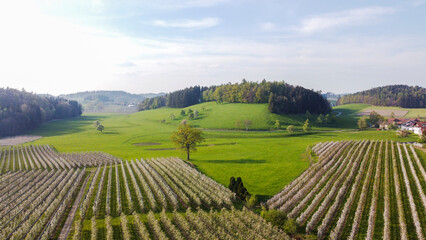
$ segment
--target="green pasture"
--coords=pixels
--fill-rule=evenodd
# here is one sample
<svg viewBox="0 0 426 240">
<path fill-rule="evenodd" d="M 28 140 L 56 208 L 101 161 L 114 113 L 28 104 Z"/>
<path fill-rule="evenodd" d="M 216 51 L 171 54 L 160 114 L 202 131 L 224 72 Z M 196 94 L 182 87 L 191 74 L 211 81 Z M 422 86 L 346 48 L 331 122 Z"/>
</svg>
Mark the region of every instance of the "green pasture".
<svg viewBox="0 0 426 240">
<path fill-rule="evenodd" d="M 336 107 L 336 111 L 343 112 L 335 125 L 325 128 L 315 127 L 311 133 L 305 134 L 298 127 L 292 136 L 284 130 L 264 131 L 273 127 L 275 117 L 279 118 L 283 125 L 291 124 L 302 125 L 306 115 L 282 116 L 268 113 L 266 104 L 226 104 L 204 103 L 190 107 L 200 112 L 200 119 L 188 120 L 188 124 L 203 128 L 206 141 L 198 147 L 198 152 L 191 154 L 191 160 L 199 170 L 222 184 L 227 185 L 231 176 L 240 176 L 248 190 L 252 193 L 267 196 L 271 196 L 275 194 L 307 168 L 310 163 L 305 153 L 308 146 L 324 141 L 330 141 L 350 139 L 388 139 L 398 141 L 416 141 L 417 137 L 413 136 L 402 140 L 392 131 L 381 131 L 369 130 L 362 132 L 355 130 L 356 122 L 355 115 L 362 107 L 358 105 L 348 105 Z M 177 127 L 183 118 L 180 114 L 181 109 L 162 108 L 155 110 L 144 111 L 128 115 L 116 114 L 87 114 L 76 118 L 51 122 L 30 133 L 44 137 L 31 144 L 49 144 L 62 152 L 85 151 L 102 151 L 124 159 L 133 159 L 174 156 L 185 158 L 183 154 L 173 149 L 173 145 L 170 140 L 170 135 Z M 248 118 L 252 121 L 251 131 L 235 130 L 235 120 L 244 120 Z M 97 132 L 92 125 L 95 120 L 99 120 L 105 127 L 104 133 Z M 170 114 L 175 114 L 175 120 L 171 120 Z"/>
</svg>

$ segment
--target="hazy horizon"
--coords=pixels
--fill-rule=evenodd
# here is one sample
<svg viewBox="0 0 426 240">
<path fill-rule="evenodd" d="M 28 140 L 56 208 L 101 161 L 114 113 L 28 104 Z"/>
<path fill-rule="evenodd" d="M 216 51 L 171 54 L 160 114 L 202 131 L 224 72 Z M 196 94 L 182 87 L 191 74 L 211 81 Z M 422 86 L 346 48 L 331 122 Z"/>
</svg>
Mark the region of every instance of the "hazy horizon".
<svg viewBox="0 0 426 240">
<path fill-rule="evenodd" d="M 0 26 L 2 30 L 2 41 L 0 45 L 0 71 L 1 87 L 23 88 L 30 92 L 55 95 L 75 93 L 93 89 L 120 90 L 135 94 L 169 92 L 196 85 L 207 86 L 239 82 L 243 79 L 250 81 L 281 81 L 322 92 L 351 93 L 385 85 L 403 84 L 426 87 L 426 29 L 423 24 L 426 20 L 426 1 L 360 1 L 352 2 L 330 1 L 309 1 L 301 2 L 268 0 L 260 3 L 250 0 L 196 0 L 123 1 L 119 3 L 111 0 L 68 0 L 62 1 L 24 0 L 4 2 L 0 10 Z"/>
<path fill-rule="evenodd" d="M 108 89 L 88 90 L 84 90 L 76 92 L 63 93 L 55 94 L 43 92 L 37 92 L 28 90 L 24 88 L 18 89 L 19 90 L 25 90 L 25 91 L 34 93 L 40 95 L 48 94 L 56 97 L 62 95 L 67 95 L 81 93 L 87 92 L 108 91 L 113 91 L 117 92 L 122 91 L 131 94 L 139 95 L 144 94 L 158 94 L 162 93 L 166 94 L 177 90 L 181 90 L 185 88 L 191 87 L 193 86 L 187 86 L 185 87 L 170 91 L 154 92 L 134 92 L 117 89 Z M 371 88 L 367 88 L 369 89 L 363 89 L 358 91 L 348 92 L 337 92 L 327 91 L 319 89 L 310 89 L 318 92 L 319 90 L 323 94 L 329 93 L 333 93 L 337 95 L 348 94 L 356 93 L 357 92 L 366 90 L 370 90 Z M 416 86 L 424 87 L 425 86 L 415 85 L 408 85 L 413 87 Z M 14 88 L 9 86 L 3 87 L 5 86 L 0 86 L 1 87 L 5 88 L 9 87 L 10 88 Z M 381 87 L 383 86 L 373 86 L 372 88 Z M 200 86 L 203 87 L 209 87 L 213 85 L 208 85 L 210 86 Z M 398 84 L 390 84 L 393 85 L 400 85 Z M 261 81 L 256 81 L 259 82 Z"/>
</svg>

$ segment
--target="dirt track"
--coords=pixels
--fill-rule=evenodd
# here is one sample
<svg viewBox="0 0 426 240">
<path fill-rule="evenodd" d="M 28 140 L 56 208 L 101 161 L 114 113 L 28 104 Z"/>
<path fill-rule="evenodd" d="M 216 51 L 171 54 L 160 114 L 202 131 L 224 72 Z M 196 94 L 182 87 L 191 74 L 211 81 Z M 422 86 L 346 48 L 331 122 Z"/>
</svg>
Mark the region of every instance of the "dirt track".
<svg viewBox="0 0 426 240">
<path fill-rule="evenodd" d="M 383 116 L 390 117 L 393 111 L 395 117 L 403 117 L 409 112 L 406 110 L 396 110 L 378 109 L 367 109 L 357 114 L 358 115 L 364 116 L 368 115 L 373 111 L 374 111 Z"/>
<path fill-rule="evenodd" d="M 71 230 L 74 217 L 80 202 L 85 189 L 86 184 L 89 178 L 89 176 L 87 176 L 77 196 L 69 213 L 65 223 L 63 227 L 59 236 L 58 240 L 66 240 Z"/>
<path fill-rule="evenodd" d="M 36 140 L 42 138 L 42 136 L 16 136 L 12 137 L 0 138 L 0 146 L 7 146 L 23 144 L 23 143 L 35 141 Z"/>
</svg>

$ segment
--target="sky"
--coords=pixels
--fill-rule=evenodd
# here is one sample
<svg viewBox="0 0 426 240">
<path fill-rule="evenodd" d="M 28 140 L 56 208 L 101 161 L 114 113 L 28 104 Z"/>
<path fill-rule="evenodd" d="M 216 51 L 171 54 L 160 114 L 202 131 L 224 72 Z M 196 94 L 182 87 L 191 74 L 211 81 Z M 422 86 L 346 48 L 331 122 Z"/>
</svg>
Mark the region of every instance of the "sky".
<svg viewBox="0 0 426 240">
<path fill-rule="evenodd" d="M 55 95 L 91 90 L 121 90 L 133 93 L 168 92 L 195 85 L 208 86 L 239 82 L 243 79 L 250 81 L 281 81 L 322 92 L 349 93 L 384 85 L 399 84 L 426 86 L 426 0 L 387 1 L 359 0 L 355 1 L 219 0 L 7 0 L 0 2 L 0 87 L 11 87 L 37 93 L 47 93 Z"/>
</svg>

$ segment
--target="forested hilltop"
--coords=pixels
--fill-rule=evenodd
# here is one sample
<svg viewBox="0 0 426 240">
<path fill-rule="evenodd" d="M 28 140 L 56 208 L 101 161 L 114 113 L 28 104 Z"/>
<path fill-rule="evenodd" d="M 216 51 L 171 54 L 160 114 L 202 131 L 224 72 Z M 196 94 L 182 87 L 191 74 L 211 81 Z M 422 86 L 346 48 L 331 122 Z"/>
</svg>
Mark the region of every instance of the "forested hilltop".
<svg viewBox="0 0 426 240">
<path fill-rule="evenodd" d="M 68 100 L 61 98 L 49 97 L 36 95 L 36 94 L 9 88 L 0 88 L 0 137 L 20 134 L 28 130 L 34 129 L 40 126 L 44 122 L 54 119 L 60 119 L 78 116 L 82 115 L 82 106 L 76 101 Z"/>
<path fill-rule="evenodd" d="M 406 108 L 426 108 L 426 88 L 415 86 L 414 87 L 405 85 L 388 85 L 390 86 L 379 87 L 368 90 L 355 93 L 343 96 L 338 100 L 337 105 L 349 104 L 354 103 L 362 103 L 380 106 L 396 106 Z"/>
<path fill-rule="evenodd" d="M 330 103 L 317 92 L 298 86 L 293 86 L 284 82 L 269 82 L 265 80 L 261 82 L 249 82 L 244 80 L 240 83 L 231 84 L 231 83 L 218 86 L 204 87 L 197 86 L 188 88 L 170 93 L 164 96 L 146 99 L 138 106 L 139 110 L 144 110 L 160 108 L 165 106 L 175 108 L 182 108 L 203 102 L 212 101 L 234 103 L 268 103 L 270 112 L 281 114 L 293 114 L 310 112 L 315 114 L 326 113 L 331 111 Z"/>
</svg>

